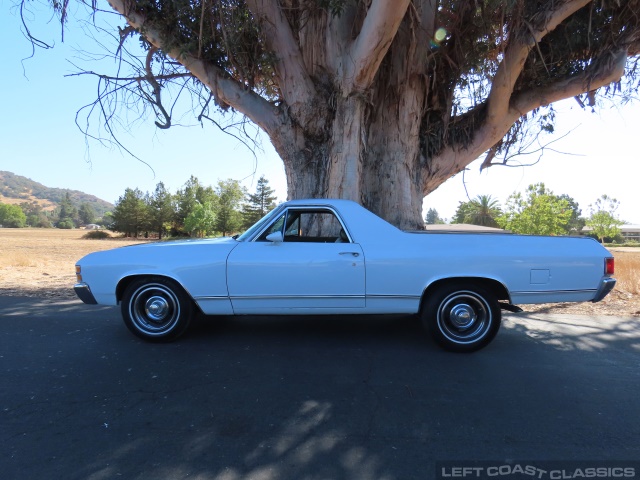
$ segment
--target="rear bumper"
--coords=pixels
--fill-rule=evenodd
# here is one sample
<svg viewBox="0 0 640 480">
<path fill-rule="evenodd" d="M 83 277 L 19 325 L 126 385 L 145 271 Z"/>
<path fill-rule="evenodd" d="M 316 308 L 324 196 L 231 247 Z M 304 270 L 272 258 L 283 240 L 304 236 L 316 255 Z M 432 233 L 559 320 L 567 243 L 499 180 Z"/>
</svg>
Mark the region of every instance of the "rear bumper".
<svg viewBox="0 0 640 480">
<path fill-rule="evenodd" d="M 78 283 L 74 285 L 74 290 L 77 296 L 86 304 L 98 304 L 90 289 L 89 285 L 85 283 Z"/>
<path fill-rule="evenodd" d="M 595 303 L 601 300 L 609 294 L 614 287 L 616 283 L 616 279 L 608 277 L 603 279 L 594 298 L 590 301 Z"/>
</svg>

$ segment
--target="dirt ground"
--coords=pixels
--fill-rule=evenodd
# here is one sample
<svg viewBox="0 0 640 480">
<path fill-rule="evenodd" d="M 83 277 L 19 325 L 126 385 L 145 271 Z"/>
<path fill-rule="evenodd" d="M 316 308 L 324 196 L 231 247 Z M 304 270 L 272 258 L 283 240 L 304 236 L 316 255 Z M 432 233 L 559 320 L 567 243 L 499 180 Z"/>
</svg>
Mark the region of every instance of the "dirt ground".
<svg viewBox="0 0 640 480">
<path fill-rule="evenodd" d="M 0 295 L 25 296 L 34 296 L 46 298 L 75 298 L 73 287 L 75 280 L 75 263 L 83 256 L 94 251 L 105 250 L 141 242 L 128 239 L 88 240 L 82 238 L 87 232 L 83 230 L 39 229 L 0 229 Z"/>
<path fill-rule="evenodd" d="M 87 231 L 81 230 L 38 229 L 0 229 L 0 295 L 23 296 L 30 296 L 53 299 L 69 299 L 76 298 L 72 287 L 75 281 L 75 263 L 83 256 L 91 252 L 140 243 L 143 241 L 117 238 L 106 240 L 87 240 L 81 238 Z M 602 301 L 597 303 L 575 303 L 532 305 L 522 305 L 523 309 L 528 312 L 547 312 L 588 315 L 640 316 L 640 295 L 617 288 Z M 632 252 L 612 252 L 620 257 L 616 264 L 617 271 L 626 257 L 640 257 L 640 249 Z"/>
</svg>

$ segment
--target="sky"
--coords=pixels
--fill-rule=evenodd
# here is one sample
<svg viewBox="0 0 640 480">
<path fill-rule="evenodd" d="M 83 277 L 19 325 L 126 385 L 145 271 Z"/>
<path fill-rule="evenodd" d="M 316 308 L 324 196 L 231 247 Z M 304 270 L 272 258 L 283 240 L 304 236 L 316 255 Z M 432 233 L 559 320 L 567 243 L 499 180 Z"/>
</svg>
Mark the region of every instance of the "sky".
<svg viewBox="0 0 640 480">
<path fill-rule="evenodd" d="M 0 78 L 0 169 L 24 176 L 50 187 L 82 190 L 114 204 L 128 187 L 152 192 L 161 180 L 171 192 L 176 192 L 194 174 L 202 184 L 215 186 L 219 180 L 239 179 L 251 194 L 255 191 L 257 180 L 264 174 L 281 202 L 287 199 L 284 166 L 266 136 L 262 135 L 261 148 L 253 153 L 237 140 L 208 125 L 159 130 L 150 121 L 119 130 L 120 140 L 146 164 L 115 148 L 88 140 L 75 124 L 76 111 L 96 98 L 96 79 L 79 76 L 64 76 L 77 72 L 78 50 L 96 48 L 72 19 L 66 27 L 64 44 L 60 40 L 60 25 L 45 8 L 37 12 L 34 34 L 56 45 L 48 50 L 37 49 L 31 59 L 31 45 L 24 35 L 12 0 L 0 0 L 0 42 L 4 46 L 4 70 Z M 455 175 L 423 200 L 424 214 L 430 208 L 435 208 L 443 219 L 451 219 L 460 201 L 466 201 L 480 195 L 490 195 L 504 205 L 510 193 L 525 191 L 528 185 L 541 181 L 557 195 L 566 194 L 578 201 L 584 217 L 589 215 L 589 208 L 601 195 L 606 194 L 619 200 L 618 217 L 630 224 L 640 224 L 640 147 L 640 105 L 608 106 L 595 111 L 581 109 L 574 99 L 557 104 L 556 133 L 549 141 L 571 132 L 546 150 L 541 157 L 517 158 L 510 162 L 511 167 L 496 166 L 479 172 L 481 159 L 471 164 L 464 174 Z M 533 167 L 518 165 L 537 161 Z"/>
</svg>

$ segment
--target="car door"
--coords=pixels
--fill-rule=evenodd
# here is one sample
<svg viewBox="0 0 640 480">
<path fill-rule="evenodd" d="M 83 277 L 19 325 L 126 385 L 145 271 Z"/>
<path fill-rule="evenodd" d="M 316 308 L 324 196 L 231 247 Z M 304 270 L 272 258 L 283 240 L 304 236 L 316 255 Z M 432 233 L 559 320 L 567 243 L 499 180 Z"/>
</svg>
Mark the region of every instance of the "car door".
<svg viewBox="0 0 640 480">
<path fill-rule="evenodd" d="M 252 241 L 242 242 L 232 251 L 227 260 L 227 285 L 235 314 L 256 313 L 336 313 L 365 307 L 365 264 L 363 252 L 360 246 L 352 241 L 335 213 L 327 209 L 312 209 L 290 208 Z M 269 241 L 267 237 L 272 239 L 275 232 L 277 241 Z"/>
</svg>

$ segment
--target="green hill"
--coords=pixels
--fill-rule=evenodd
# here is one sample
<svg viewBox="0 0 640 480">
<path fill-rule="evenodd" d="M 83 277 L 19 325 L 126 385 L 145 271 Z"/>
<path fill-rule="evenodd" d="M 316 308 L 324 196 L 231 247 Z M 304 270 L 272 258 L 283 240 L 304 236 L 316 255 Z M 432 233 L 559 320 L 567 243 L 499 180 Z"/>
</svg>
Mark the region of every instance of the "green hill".
<svg viewBox="0 0 640 480">
<path fill-rule="evenodd" d="M 35 202 L 42 206 L 43 210 L 52 210 L 57 207 L 68 191 L 73 204 L 77 209 L 84 203 L 91 205 L 98 217 L 102 217 L 106 212 L 113 210 L 114 205 L 96 197 L 80 191 L 67 189 L 53 188 L 47 187 L 26 177 L 21 176 L 5 171 L 0 171 L 0 203 L 6 203 L 19 204 L 25 202 L 31 203 Z"/>
</svg>

